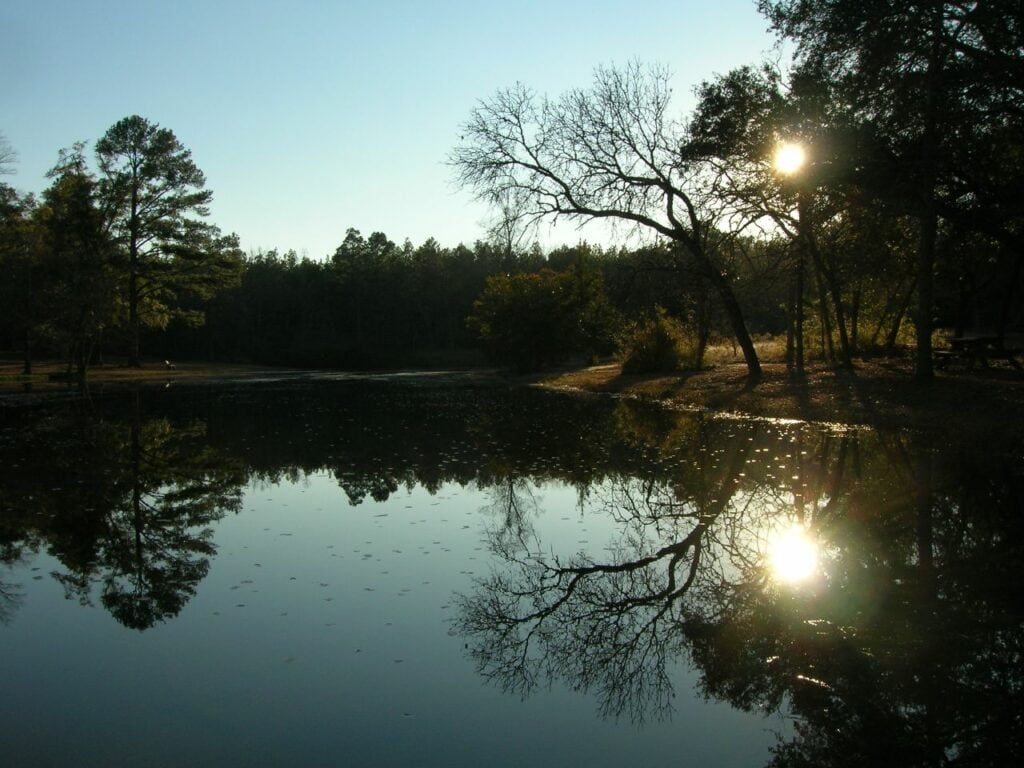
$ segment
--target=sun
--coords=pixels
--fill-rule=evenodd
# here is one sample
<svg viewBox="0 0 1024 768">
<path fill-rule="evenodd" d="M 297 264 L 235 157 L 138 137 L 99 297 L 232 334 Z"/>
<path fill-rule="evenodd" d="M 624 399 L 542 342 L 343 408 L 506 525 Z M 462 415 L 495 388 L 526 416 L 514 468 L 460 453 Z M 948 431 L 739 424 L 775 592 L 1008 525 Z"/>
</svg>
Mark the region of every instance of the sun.
<svg viewBox="0 0 1024 768">
<path fill-rule="evenodd" d="M 777 581 L 792 584 L 808 581 L 818 570 L 818 548 L 816 543 L 802 526 L 795 525 L 779 532 L 769 541 L 768 557 L 771 574 Z"/>
<path fill-rule="evenodd" d="M 799 171 L 806 161 L 806 152 L 801 144 L 790 142 L 786 142 L 778 145 L 775 151 L 773 162 L 775 169 L 780 173 L 784 175 L 792 175 Z"/>
</svg>

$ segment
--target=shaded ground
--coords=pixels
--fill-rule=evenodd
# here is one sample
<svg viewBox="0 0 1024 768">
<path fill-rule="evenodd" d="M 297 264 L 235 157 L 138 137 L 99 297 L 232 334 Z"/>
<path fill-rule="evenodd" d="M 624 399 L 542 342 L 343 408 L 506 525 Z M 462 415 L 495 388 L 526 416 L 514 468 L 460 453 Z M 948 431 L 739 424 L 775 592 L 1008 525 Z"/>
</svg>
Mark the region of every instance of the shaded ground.
<svg viewBox="0 0 1024 768">
<path fill-rule="evenodd" d="M 721 362 L 703 371 L 670 375 L 623 375 L 618 364 L 605 365 L 516 380 L 522 383 L 558 390 L 641 398 L 675 407 L 757 417 L 858 425 L 919 428 L 962 432 L 981 437 L 994 433 L 1024 440 L 1024 375 L 1005 369 L 939 371 L 933 383 L 916 383 L 909 361 L 897 360 L 859 362 L 853 372 L 838 371 L 822 364 L 809 364 L 803 376 L 793 376 L 782 363 L 765 363 L 763 380 L 755 387 L 747 387 L 745 366 L 736 362 Z M 360 374 L 228 364 L 180 363 L 168 369 L 161 360 L 139 369 L 106 365 L 90 369 L 87 387 L 91 395 L 141 384 L 166 386 L 175 384 L 228 383 L 407 375 L 436 381 L 449 376 L 459 380 L 496 378 L 492 371 L 433 372 Z M 59 379 L 66 367 L 56 362 L 38 363 L 31 377 L 22 377 L 20 362 L 0 361 L 0 405 L 19 405 L 39 400 L 75 396 L 79 391 L 77 383 Z"/>
<path fill-rule="evenodd" d="M 148 383 L 163 383 L 226 380 L 256 376 L 271 373 L 280 373 L 286 369 L 270 369 L 263 367 L 229 364 L 183 363 L 168 367 L 162 361 L 149 363 L 140 368 L 112 365 L 95 366 L 89 369 L 87 383 L 89 387 L 143 382 Z M 42 361 L 33 364 L 33 373 L 28 376 L 22 375 L 22 363 L 14 361 L 0 361 L 0 396 L 8 397 L 20 393 L 36 394 L 66 392 L 70 387 L 77 388 L 77 379 L 73 376 L 69 379 L 66 375 L 66 364 L 53 361 Z"/>
<path fill-rule="evenodd" d="M 660 401 L 672 406 L 761 417 L 835 423 L 966 431 L 981 435 L 990 431 L 1024 434 L 1024 380 L 1019 373 L 1003 370 L 939 372 L 933 382 L 922 384 L 915 381 L 910 363 L 900 360 L 859 362 L 853 372 L 837 371 L 823 364 L 808 365 L 803 376 L 792 375 L 783 363 L 765 363 L 763 380 L 754 387 L 747 387 L 745 366 L 736 363 L 722 364 L 697 372 L 674 375 L 622 375 L 619 365 L 605 365 L 544 377 L 537 385 L 553 389 L 614 394 Z"/>
<path fill-rule="evenodd" d="M 42 361 L 33 364 L 33 373 L 29 376 L 23 375 L 21 362 L 0 360 L 0 406 L 20 406 L 37 402 L 77 397 L 84 393 L 91 396 L 138 386 L 161 386 L 209 384 L 236 384 L 324 379 L 360 379 L 408 377 L 438 382 L 450 378 L 459 382 L 497 379 L 495 372 L 489 370 L 389 372 L 360 373 L 220 363 L 177 363 L 171 368 L 162 361 L 149 362 L 140 368 L 112 365 L 90 367 L 84 387 L 75 377 L 66 377 L 66 364 L 53 361 Z"/>
</svg>

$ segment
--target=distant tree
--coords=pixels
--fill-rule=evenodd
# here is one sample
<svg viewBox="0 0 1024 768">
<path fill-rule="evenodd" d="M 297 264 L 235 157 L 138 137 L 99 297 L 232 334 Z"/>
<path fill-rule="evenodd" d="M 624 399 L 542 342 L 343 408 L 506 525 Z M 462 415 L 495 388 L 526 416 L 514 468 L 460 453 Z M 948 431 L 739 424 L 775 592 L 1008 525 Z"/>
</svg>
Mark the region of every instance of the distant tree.
<svg viewBox="0 0 1024 768">
<path fill-rule="evenodd" d="M 0 300 L 4 309 L 0 325 L 9 341 L 21 348 L 23 355 L 23 374 L 32 373 L 33 345 L 41 314 L 38 304 L 39 262 L 35 228 L 31 218 L 35 203 L 33 197 L 20 195 L 13 187 L 0 183 L 0 275 Z"/>
<path fill-rule="evenodd" d="M 95 346 L 100 340 L 104 330 L 115 321 L 117 295 L 116 253 L 105 226 L 103 214 L 97 205 L 96 182 L 88 170 L 83 153 L 84 143 L 61 152 L 59 162 L 48 174 L 54 181 L 43 195 L 42 204 L 34 211 L 37 225 L 48 333 L 52 340 L 69 352 L 69 361 L 77 364 L 78 374 L 83 377 Z"/>
<path fill-rule="evenodd" d="M 539 97 L 522 85 L 503 90 L 474 109 L 463 131 L 463 140 L 449 156 L 460 184 L 476 193 L 478 198 L 498 208 L 514 202 L 517 208 L 509 214 L 519 221 L 565 218 L 577 222 L 607 219 L 673 241 L 686 251 L 719 298 L 743 353 L 751 380 L 760 378 L 760 364 L 730 277 L 719 258 L 719 242 L 730 237 L 729 214 L 716 191 L 722 180 L 714 165 L 685 151 L 689 138 L 685 125 L 669 113 L 671 91 L 668 72 L 659 68 L 645 69 L 635 64 L 622 69 L 597 69 L 591 89 L 566 92 L 557 101 Z"/>
<path fill-rule="evenodd" d="M 5 175 L 13 173 L 13 166 L 17 158 L 17 154 L 9 142 L 4 135 L 0 132 L 0 174 Z"/>
<path fill-rule="evenodd" d="M 100 191 L 114 237 L 126 253 L 127 272 L 126 295 L 130 341 L 129 365 L 140 366 L 140 331 L 143 325 L 165 325 L 175 313 L 175 301 L 179 294 L 198 291 L 209 293 L 237 278 L 240 254 L 234 244 L 199 219 L 207 215 L 212 193 L 205 188 L 205 177 L 174 133 L 134 114 L 115 123 L 95 145 L 101 176 Z"/>
<path fill-rule="evenodd" d="M 357 229 L 349 228 L 343 241 L 332 256 L 335 273 L 342 288 L 342 300 L 347 313 L 347 325 L 350 329 L 351 346 L 358 350 L 365 348 L 370 329 L 380 329 L 374 322 L 382 319 L 379 310 L 388 281 L 388 273 L 395 264 L 399 253 L 397 246 L 384 233 L 375 232 L 365 239 Z"/>
</svg>

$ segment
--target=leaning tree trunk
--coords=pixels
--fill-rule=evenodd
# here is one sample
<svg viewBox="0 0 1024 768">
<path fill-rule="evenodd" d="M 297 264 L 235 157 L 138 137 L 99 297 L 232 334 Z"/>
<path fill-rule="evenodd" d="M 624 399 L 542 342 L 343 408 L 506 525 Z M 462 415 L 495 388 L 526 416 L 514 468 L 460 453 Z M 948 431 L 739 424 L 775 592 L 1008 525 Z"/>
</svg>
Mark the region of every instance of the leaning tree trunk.
<svg viewBox="0 0 1024 768">
<path fill-rule="evenodd" d="M 706 256 L 702 254 L 698 257 L 709 281 L 721 300 L 735 337 L 743 353 L 744 359 L 748 369 L 748 382 L 755 383 L 761 379 L 762 369 L 751 337 L 747 329 L 742 310 L 728 281 Z"/>
</svg>

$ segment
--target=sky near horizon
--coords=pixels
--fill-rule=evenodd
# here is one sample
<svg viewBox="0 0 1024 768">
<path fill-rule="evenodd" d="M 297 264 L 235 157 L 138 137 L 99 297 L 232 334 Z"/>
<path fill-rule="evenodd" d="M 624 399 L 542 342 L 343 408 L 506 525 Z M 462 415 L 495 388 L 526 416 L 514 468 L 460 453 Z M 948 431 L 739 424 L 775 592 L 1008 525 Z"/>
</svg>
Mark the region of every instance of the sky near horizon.
<svg viewBox="0 0 1024 768">
<path fill-rule="evenodd" d="M 589 85 L 595 66 L 637 61 L 667 65 L 674 74 L 679 116 L 693 106 L 692 89 L 702 81 L 737 66 L 780 57 L 754 0 L 651 2 L 647 0 L 526 0 L 502 4 L 479 0 L 321 0 L 162 0 L 4 0 L 0 10 L 0 131 L 17 154 L 15 173 L 2 179 L 23 192 L 40 192 L 60 149 L 82 139 L 91 144 L 120 118 L 136 113 L 175 132 L 204 173 L 214 196 L 210 219 L 225 232 L 237 232 L 245 250 L 278 248 L 321 259 L 334 252 L 349 227 L 419 244 L 431 236 L 447 247 L 483 238 L 486 209 L 456 187 L 446 160 L 476 102 L 517 81 L 550 96 Z M 585 239 L 601 241 L 602 232 L 561 228 L 538 233 L 543 247 Z"/>
</svg>

